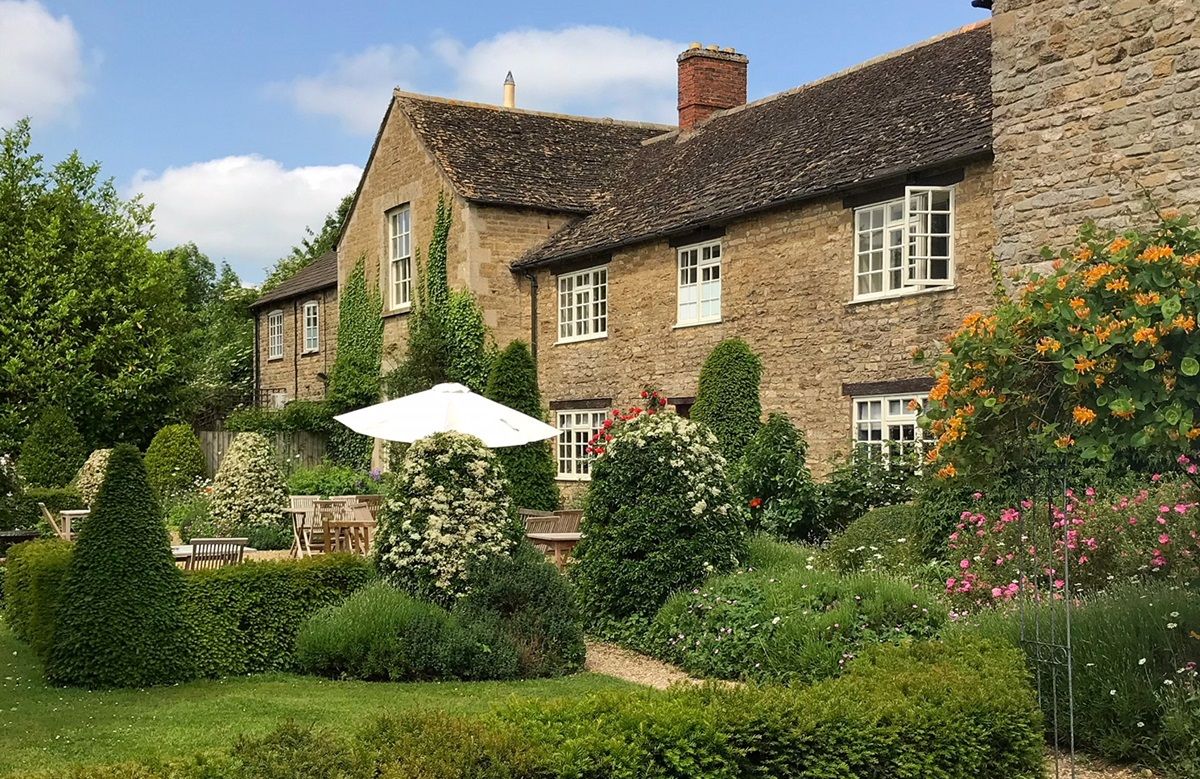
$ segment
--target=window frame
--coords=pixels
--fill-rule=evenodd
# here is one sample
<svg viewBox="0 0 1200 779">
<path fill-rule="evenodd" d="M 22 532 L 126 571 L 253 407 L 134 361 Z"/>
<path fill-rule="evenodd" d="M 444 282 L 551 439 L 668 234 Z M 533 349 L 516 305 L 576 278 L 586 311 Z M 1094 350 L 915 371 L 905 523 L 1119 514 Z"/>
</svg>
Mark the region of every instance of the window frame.
<svg viewBox="0 0 1200 779">
<path fill-rule="evenodd" d="M 687 327 L 721 322 L 723 314 L 723 266 L 724 252 L 722 238 L 714 239 L 676 247 L 675 279 L 676 283 L 676 327 Z M 717 311 L 715 315 L 704 316 L 704 272 L 715 267 L 717 271 L 716 284 L 717 289 L 716 302 Z M 682 298 L 685 287 L 696 289 L 696 299 L 687 303 L 695 306 L 696 318 L 683 320 L 682 313 L 684 303 Z M 696 280 L 685 285 L 683 281 L 684 263 L 685 255 L 695 252 L 695 268 Z M 711 249 L 716 247 L 715 258 L 712 254 L 707 258 L 702 256 L 705 249 Z"/>
<path fill-rule="evenodd" d="M 574 408 L 555 410 L 556 426 L 560 432 L 555 442 L 556 481 L 590 481 L 593 456 L 585 451 L 592 439 L 601 429 L 604 421 L 608 418 L 608 411 L 601 409 Z M 586 426 L 578 420 L 579 416 L 586 418 Z M 571 463 L 568 470 L 563 469 L 564 463 Z"/>
<path fill-rule="evenodd" d="M 312 354 L 320 351 L 320 305 L 318 300 L 308 300 L 301 305 L 301 317 L 303 340 L 302 354 Z M 313 314 L 311 325 L 309 319 L 310 308 Z"/>
<path fill-rule="evenodd" d="M 920 415 L 930 400 L 928 391 L 916 392 L 852 396 L 852 448 L 866 447 L 887 461 L 893 451 L 903 454 L 909 454 L 908 445 L 912 447 L 911 451 L 919 455 L 924 451 L 924 434 L 919 422 Z M 913 426 L 913 439 L 887 437 L 889 427 Z M 879 419 L 871 417 L 862 419 L 860 404 L 880 403 Z M 863 424 L 879 424 L 880 439 L 860 439 Z M 921 405 L 921 409 L 914 411 L 908 409 L 908 403 L 916 399 Z M 890 405 L 896 401 L 900 404 L 900 413 L 893 413 Z M 894 448 L 891 443 L 899 444 L 899 448 Z"/>
<path fill-rule="evenodd" d="M 955 285 L 955 230 L 956 186 L 905 186 L 904 196 L 853 208 L 852 217 L 852 298 L 853 302 L 893 298 L 916 294 L 953 289 Z M 927 271 L 924 277 L 917 276 L 915 271 L 919 263 L 944 259 L 947 264 L 945 279 L 929 279 Z M 915 244 L 923 238 L 928 246 L 932 238 L 944 238 L 946 242 L 946 256 L 933 255 L 930 247 L 923 254 L 915 254 Z M 881 273 L 881 287 L 879 291 L 860 292 L 860 279 Z M 933 214 L 947 214 L 946 232 L 932 232 L 932 218 Z M 881 255 L 880 269 L 862 270 L 862 260 L 877 252 Z M 948 203 L 946 211 L 932 209 L 933 193 L 947 193 Z M 880 210 L 882 217 L 878 226 L 861 224 L 861 215 Z M 869 244 L 865 250 L 862 243 L 862 234 L 878 232 L 880 236 L 879 247 Z M 923 195 L 928 198 L 926 208 L 914 208 L 913 204 Z M 899 218 L 891 218 L 890 209 L 898 204 L 902 209 Z M 918 230 L 917 220 L 923 215 L 928 216 L 924 230 Z M 901 274 L 899 286 L 894 285 L 893 272 Z M 897 229 L 900 233 L 900 246 L 894 243 L 894 233 Z M 899 255 L 892 254 L 898 249 Z"/>
<path fill-rule="evenodd" d="M 281 360 L 285 357 L 284 339 L 285 334 L 284 311 L 280 308 L 267 313 L 267 344 L 268 348 L 267 353 L 268 361 Z M 276 324 L 278 325 L 278 333 L 274 332 Z"/>
<path fill-rule="evenodd" d="M 412 213 L 411 204 L 407 203 L 386 211 L 386 220 L 387 240 L 385 253 L 388 285 L 388 311 L 399 312 L 410 310 L 412 306 L 414 281 L 412 241 Z M 406 216 L 406 231 L 397 232 L 397 217 Z M 403 271 L 398 277 L 397 269 Z M 401 252 L 402 247 L 407 253 Z"/>
<path fill-rule="evenodd" d="M 608 334 L 609 311 L 608 306 L 609 264 L 605 263 L 571 272 L 559 274 L 555 280 L 557 345 L 606 338 Z M 577 282 L 585 277 L 589 277 L 586 300 L 580 300 L 581 288 Z M 583 318 L 577 316 L 581 306 L 590 308 L 590 316 Z M 580 334 L 579 322 L 586 322 L 590 332 Z M 564 312 L 571 312 L 570 318 L 564 321 Z M 596 281 L 597 274 L 603 274 L 603 281 Z M 564 335 L 564 327 L 570 328 L 571 334 Z M 597 313 L 597 305 L 603 306 L 603 313 Z M 603 289 L 603 294 L 598 299 L 597 290 Z M 571 297 L 564 306 L 564 296 Z M 569 284 L 571 289 L 564 289 L 564 284 Z"/>
</svg>

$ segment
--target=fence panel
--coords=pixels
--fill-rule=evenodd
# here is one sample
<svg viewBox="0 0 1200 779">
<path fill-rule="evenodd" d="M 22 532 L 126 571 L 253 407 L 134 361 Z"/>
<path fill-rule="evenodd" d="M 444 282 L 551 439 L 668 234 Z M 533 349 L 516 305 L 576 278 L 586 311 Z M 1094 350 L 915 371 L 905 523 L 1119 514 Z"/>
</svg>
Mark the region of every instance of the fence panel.
<svg viewBox="0 0 1200 779">
<path fill-rule="evenodd" d="M 326 439 L 321 435 L 303 431 L 266 434 L 273 447 L 281 467 L 286 474 L 298 467 L 309 467 L 320 464 L 326 456 Z M 207 477 L 212 478 L 215 474 L 228 449 L 237 433 L 223 430 L 210 431 L 200 431 L 199 436 L 205 456 Z"/>
</svg>

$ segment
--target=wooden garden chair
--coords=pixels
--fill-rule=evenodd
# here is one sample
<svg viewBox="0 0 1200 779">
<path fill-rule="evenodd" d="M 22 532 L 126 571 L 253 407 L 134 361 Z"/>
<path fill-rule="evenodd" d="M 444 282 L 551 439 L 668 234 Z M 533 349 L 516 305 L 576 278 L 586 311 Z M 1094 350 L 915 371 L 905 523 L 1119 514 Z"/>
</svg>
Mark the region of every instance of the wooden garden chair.
<svg viewBox="0 0 1200 779">
<path fill-rule="evenodd" d="M 71 541 L 75 540 L 75 534 L 65 529 L 53 515 L 44 502 L 37 502 L 44 518 L 51 528 L 56 537 L 64 540 Z"/>
<path fill-rule="evenodd" d="M 219 568 L 232 565 L 237 565 L 243 562 L 245 549 L 248 543 L 248 538 L 205 538 L 191 540 L 191 555 L 185 561 L 185 570 L 189 571 Z"/>
<path fill-rule="evenodd" d="M 290 495 L 290 506 L 286 511 L 292 517 L 293 541 L 291 552 L 293 557 L 303 557 L 311 555 L 313 551 L 311 538 L 315 513 L 314 504 L 320 497 L 316 495 Z"/>
</svg>

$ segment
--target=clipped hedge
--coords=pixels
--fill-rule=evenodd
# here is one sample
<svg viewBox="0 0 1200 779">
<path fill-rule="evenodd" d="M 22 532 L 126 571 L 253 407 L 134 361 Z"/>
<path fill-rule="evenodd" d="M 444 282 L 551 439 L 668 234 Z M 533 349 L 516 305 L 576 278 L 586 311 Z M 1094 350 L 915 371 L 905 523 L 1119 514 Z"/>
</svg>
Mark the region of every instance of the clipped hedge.
<svg viewBox="0 0 1200 779">
<path fill-rule="evenodd" d="M 752 438 L 758 430 L 761 418 L 760 383 L 762 368 L 761 360 L 741 338 L 732 338 L 720 342 L 707 357 L 700 372 L 696 399 L 691 411 L 691 419 L 707 427 L 717 437 L 720 451 L 731 465 L 738 461 Z"/>
<path fill-rule="evenodd" d="M 912 575 L 920 573 L 935 559 L 941 540 L 925 525 L 923 513 L 913 504 L 898 504 L 872 509 L 847 525 L 844 529 L 829 540 L 825 559 L 833 569 L 841 572 L 880 571 Z M 940 569 L 935 574 L 944 582 Z"/>
<path fill-rule="evenodd" d="M 53 641 L 56 616 L 73 548 L 71 543 L 55 539 L 44 539 L 15 545 L 9 549 L 4 580 L 4 603 L 6 620 L 18 638 L 28 644 L 41 659 L 45 660 Z"/>
<path fill-rule="evenodd" d="M 18 472 L 29 485 L 44 487 L 62 487 L 68 483 L 87 457 L 87 446 L 69 414 L 62 408 L 52 407 L 45 410 L 31 426 L 22 446 L 17 464 Z"/>
<path fill-rule="evenodd" d="M 189 424 L 173 424 L 164 427 L 157 432 L 146 451 L 144 460 L 150 483 L 161 500 L 195 488 L 197 482 L 205 476 L 205 456 L 200 442 Z"/>
<path fill-rule="evenodd" d="M 83 509 L 86 505 L 78 490 L 66 486 L 65 488 L 28 488 L 14 498 L 11 504 L 11 516 L 12 528 L 0 528 L 1 529 L 40 529 L 44 535 L 50 535 L 52 531 L 45 519 L 37 503 L 44 503 L 49 511 L 57 517 L 57 513 L 63 510 Z"/>
</svg>

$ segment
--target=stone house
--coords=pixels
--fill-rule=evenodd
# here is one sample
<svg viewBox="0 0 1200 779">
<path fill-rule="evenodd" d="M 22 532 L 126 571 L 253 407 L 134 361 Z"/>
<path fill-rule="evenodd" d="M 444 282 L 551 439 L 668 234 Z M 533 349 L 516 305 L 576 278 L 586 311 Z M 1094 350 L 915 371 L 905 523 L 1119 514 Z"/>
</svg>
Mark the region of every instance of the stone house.
<svg viewBox="0 0 1200 779">
<path fill-rule="evenodd" d="M 992 18 L 801 87 L 746 104 L 748 58 L 729 49 L 694 46 L 679 55 L 679 125 L 663 126 L 542 113 L 505 106 L 486 105 L 394 92 L 338 245 L 338 277 L 344 279 L 358 261 L 384 294 L 385 345 L 402 346 L 420 249 L 428 243 L 439 193 L 455 208 L 449 250 L 450 283 L 475 293 L 499 344 L 518 338 L 532 343 L 552 422 L 563 431 L 557 447 L 561 480 L 588 479 L 584 445 L 609 408 L 633 404 L 646 383 L 662 387 L 679 411 L 687 414 L 706 353 L 723 338 L 741 336 L 763 357 L 763 409 L 786 411 L 808 435 L 813 469 L 821 473 L 855 441 L 874 447 L 891 440 L 905 447 L 920 436 L 915 417 L 931 381 L 910 353 L 943 337 L 970 311 L 989 306 L 1000 271 L 1032 259 L 1043 242 L 1065 242 L 1088 216 L 1122 225 L 1134 217 L 1140 184 L 1169 206 L 1196 207 L 1200 186 L 1185 171 L 1200 169 L 1196 130 L 1200 43 L 1193 0 L 1109 3 L 1098 0 L 998 0 Z"/>
<path fill-rule="evenodd" d="M 257 406 L 268 408 L 280 408 L 291 400 L 324 400 L 335 357 L 338 320 L 338 260 L 336 252 L 330 251 L 259 298 L 252 306 L 255 323 L 255 394 Z"/>
</svg>

